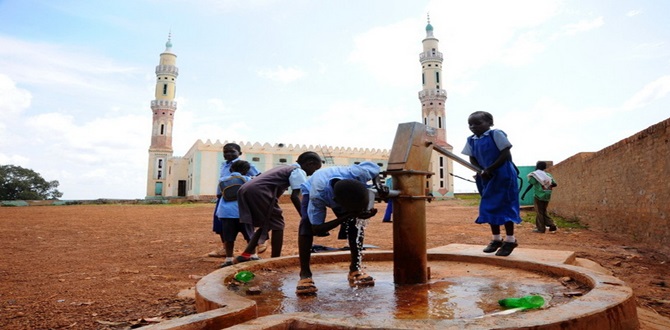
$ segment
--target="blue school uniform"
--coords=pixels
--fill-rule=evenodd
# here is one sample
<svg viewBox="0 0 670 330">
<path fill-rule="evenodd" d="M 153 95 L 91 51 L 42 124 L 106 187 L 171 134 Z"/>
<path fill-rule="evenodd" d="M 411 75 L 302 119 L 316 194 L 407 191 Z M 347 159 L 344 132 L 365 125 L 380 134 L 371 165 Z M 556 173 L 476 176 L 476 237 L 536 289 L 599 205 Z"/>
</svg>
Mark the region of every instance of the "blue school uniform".
<svg viewBox="0 0 670 330">
<path fill-rule="evenodd" d="M 301 194 L 309 196 L 309 201 L 302 213 L 303 217 L 307 216 L 311 224 L 316 225 L 323 224 L 325 221 L 328 207 L 332 209 L 337 216 L 341 213 L 341 207 L 334 200 L 334 191 L 332 185 L 330 184 L 333 179 L 353 179 L 361 182 L 366 183 L 379 175 L 380 168 L 377 164 L 367 161 L 359 164 L 345 167 L 340 166 L 325 168 L 316 171 L 306 182 L 301 185 Z"/>
<path fill-rule="evenodd" d="M 511 221 L 517 224 L 521 222 L 519 211 L 519 201 L 518 197 L 519 191 L 516 168 L 512 162 L 508 160 L 492 172 L 492 178 L 484 180 L 478 175 L 476 179 L 477 188 L 481 196 L 479 215 L 475 222 L 496 225 L 502 225 L 506 222 Z M 468 137 L 467 142 L 462 152 L 463 154 L 474 157 L 481 166 L 486 168 L 492 165 L 499 156 L 502 150 L 512 146 L 504 132 L 499 129 L 489 130 L 478 137 L 474 135 Z"/>
<path fill-rule="evenodd" d="M 227 201 L 222 198 L 219 202 L 215 213 L 218 218 L 224 218 L 239 219 L 239 208 L 237 200 L 233 201 Z M 247 175 L 242 175 L 237 172 L 233 172 L 228 176 L 220 178 L 220 182 L 227 180 L 234 176 L 239 176 L 243 178 L 247 182 L 253 179 Z"/>
<path fill-rule="evenodd" d="M 217 202 L 214 209 L 213 218 L 212 228 L 215 233 L 221 234 L 223 230 L 222 228 L 222 224 L 217 215 L 217 212 L 221 203 L 221 198 L 217 198 Z M 223 178 L 231 175 L 231 170 L 230 170 L 232 163 L 239 160 L 241 158 L 237 158 L 231 161 L 225 161 L 221 166 L 220 171 L 219 182 Z M 250 163 L 250 168 L 246 175 L 252 176 L 256 176 L 260 173 L 255 166 Z M 217 196 L 221 195 L 220 188 L 217 181 Z M 236 218 L 240 216 L 238 215 Z"/>
</svg>

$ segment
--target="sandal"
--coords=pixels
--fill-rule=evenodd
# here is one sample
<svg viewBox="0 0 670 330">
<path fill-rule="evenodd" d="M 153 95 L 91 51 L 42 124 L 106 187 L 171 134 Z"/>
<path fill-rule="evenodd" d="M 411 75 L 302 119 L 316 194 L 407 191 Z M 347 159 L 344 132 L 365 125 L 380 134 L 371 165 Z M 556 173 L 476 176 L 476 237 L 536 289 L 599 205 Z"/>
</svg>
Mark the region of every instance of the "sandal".
<svg viewBox="0 0 670 330">
<path fill-rule="evenodd" d="M 316 287 L 312 278 L 303 278 L 305 279 L 300 279 L 296 288 L 296 294 L 299 295 L 310 295 L 315 294 L 318 290 Z"/>
<path fill-rule="evenodd" d="M 263 244 L 258 244 L 257 247 L 257 253 L 260 254 L 264 253 L 267 249 L 267 245 L 266 242 L 261 243 Z"/>
<path fill-rule="evenodd" d="M 348 278 L 351 287 L 352 286 L 374 286 L 375 282 L 373 277 L 361 271 L 354 271 L 349 273 Z"/>
</svg>

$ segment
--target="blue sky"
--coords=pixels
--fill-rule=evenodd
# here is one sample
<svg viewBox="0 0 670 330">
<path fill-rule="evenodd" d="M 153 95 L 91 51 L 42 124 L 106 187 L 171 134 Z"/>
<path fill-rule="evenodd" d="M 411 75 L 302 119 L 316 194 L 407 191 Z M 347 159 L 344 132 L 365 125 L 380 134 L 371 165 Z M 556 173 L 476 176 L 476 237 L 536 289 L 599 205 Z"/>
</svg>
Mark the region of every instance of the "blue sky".
<svg viewBox="0 0 670 330">
<path fill-rule="evenodd" d="M 670 117 L 670 28 L 667 17 L 670 2 L 642 0 L 467 1 L 383 0 L 358 1 L 270 0 L 189 1 L 171 0 L 71 1 L 0 0 L 0 163 L 32 168 L 48 180 L 59 180 L 64 199 L 144 198 L 151 123 L 150 101 L 154 98 L 155 69 L 170 31 L 179 69 L 173 146 L 176 157 L 184 154 L 197 139 L 201 139 L 390 149 L 398 123 L 422 120 L 418 93 L 421 89 L 421 69 L 419 60 L 428 12 L 444 56 L 443 75 L 447 92 L 447 139 L 459 155 L 468 135 L 467 115 L 481 109 L 493 113 L 496 127 L 505 131 L 513 144 L 512 153 L 517 165 L 533 165 L 537 159 L 561 161 L 579 152 L 596 151 Z M 456 178 L 456 191 L 475 191 L 472 185 Z M 470 172 L 456 164 L 455 175 L 470 176 Z"/>
</svg>

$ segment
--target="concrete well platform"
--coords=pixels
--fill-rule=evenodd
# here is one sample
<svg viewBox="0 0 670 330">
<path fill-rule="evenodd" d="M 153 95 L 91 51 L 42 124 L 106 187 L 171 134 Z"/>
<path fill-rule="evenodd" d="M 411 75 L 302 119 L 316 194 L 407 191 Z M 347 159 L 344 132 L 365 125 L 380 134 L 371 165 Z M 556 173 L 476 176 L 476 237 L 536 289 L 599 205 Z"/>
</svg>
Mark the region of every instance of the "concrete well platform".
<svg viewBox="0 0 670 330">
<path fill-rule="evenodd" d="M 298 277 L 298 257 L 292 256 L 244 263 L 214 271 L 200 280 L 196 287 L 196 306 L 198 314 L 168 321 L 146 328 L 155 329 L 344 329 L 639 329 L 639 324 L 633 292 L 624 282 L 606 273 L 579 266 L 584 264 L 572 252 L 517 248 L 510 257 L 499 257 L 481 252 L 482 247 L 477 245 L 453 244 L 428 250 L 428 265 L 431 277 L 429 285 L 395 286 L 393 282 L 393 251 L 365 251 L 363 266 L 376 280 L 376 286 L 361 289 L 348 287 L 346 277 L 349 252 L 320 253 L 312 255 L 312 268 L 316 284 L 319 289 L 318 296 L 309 298 L 297 297 L 294 292 Z M 541 310 L 505 311 L 497 305 L 497 300 L 509 296 L 521 296 L 528 294 L 541 294 L 548 302 Z M 257 274 L 257 278 L 249 284 L 261 288 L 261 295 L 249 296 L 244 294 L 245 287 L 229 288 L 226 284 L 239 270 L 249 270 Z M 566 286 L 564 281 L 570 281 L 573 286 Z"/>
</svg>

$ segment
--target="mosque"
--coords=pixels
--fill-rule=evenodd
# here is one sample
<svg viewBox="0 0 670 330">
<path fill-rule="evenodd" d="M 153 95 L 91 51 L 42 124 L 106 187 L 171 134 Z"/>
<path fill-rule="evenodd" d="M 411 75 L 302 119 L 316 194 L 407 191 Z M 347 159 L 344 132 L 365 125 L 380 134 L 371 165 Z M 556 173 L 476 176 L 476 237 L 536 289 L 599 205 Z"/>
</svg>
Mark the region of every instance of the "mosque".
<svg viewBox="0 0 670 330">
<path fill-rule="evenodd" d="M 151 110 L 153 114 L 151 142 L 148 152 L 146 199 L 186 198 L 191 199 L 206 199 L 215 197 L 221 164 L 224 162 L 222 150 L 225 143 L 234 142 L 240 145 L 243 153 L 240 158 L 249 161 L 261 172 L 281 164 L 291 164 L 296 162 L 298 155 L 306 151 L 313 151 L 319 153 L 324 161 L 324 167 L 335 166 L 346 166 L 366 161 L 376 162 L 385 171 L 390 150 L 335 147 L 319 145 L 292 144 L 225 141 L 196 141 L 183 157 L 173 156 L 172 135 L 177 104 L 175 100 L 176 82 L 178 75 L 176 60 L 177 56 L 172 50 L 171 38 L 168 37 L 165 51 L 160 54 L 160 60 L 155 70 L 156 76 L 155 99 L 151 101 Z M 422 67 L 422 90 L 417 93 L 421 103 L 422 119 L 424 124 L 435 128 L 439 145 L 452 152 L 453 147 L 447 143 L 445 123 L 446 119 L 445 104 L 447 97 L 446 90 L 441 87 L 443 54 L 438 51 L 439 40 L 433 36 L 433 28 L 428 18 L 425 37 L 422 42 L 423 50 L 419 55 L 419 61 Z M 453 162 L 448 158 L 434 151 L 431 160 L 431 171 L 435 174 L 426 179 L 426 193 L 431 193 L 435 198 L 452 197 L 454 192 L 453 177 L 448 174 L 453 172 Z"/>
</svg>

